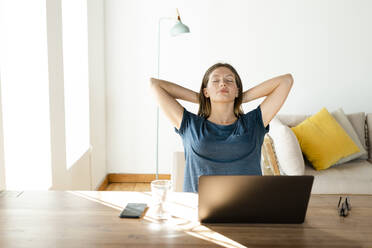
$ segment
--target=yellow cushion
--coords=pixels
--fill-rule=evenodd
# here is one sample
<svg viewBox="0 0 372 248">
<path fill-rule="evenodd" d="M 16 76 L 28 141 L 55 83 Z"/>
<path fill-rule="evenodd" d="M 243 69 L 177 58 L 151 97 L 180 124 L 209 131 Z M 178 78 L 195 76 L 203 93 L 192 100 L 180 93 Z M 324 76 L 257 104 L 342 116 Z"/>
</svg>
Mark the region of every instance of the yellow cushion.
<svg viewBox="0 0 372 248">
<path fill-rule="evenodd" d="M 292 129 L 298 140 L 302 151 L 312 164 L 316 170 L 323 170 L 328 168 L 342 158 L 358 152 L 360 151 L 358 147 L 328 111 L 326 108 L 322 108 L 318 113 L 310 117 Z"/>
</svg>

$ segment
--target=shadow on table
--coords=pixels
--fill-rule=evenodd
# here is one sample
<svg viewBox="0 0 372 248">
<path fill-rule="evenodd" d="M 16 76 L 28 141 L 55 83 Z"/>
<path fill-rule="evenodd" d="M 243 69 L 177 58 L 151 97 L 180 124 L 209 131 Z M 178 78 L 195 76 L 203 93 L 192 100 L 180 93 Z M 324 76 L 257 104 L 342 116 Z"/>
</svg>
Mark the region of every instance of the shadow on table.
<svg viewBox="0 0 372 248">
<path fill-rule="evenodd" d="M 355 241 L 349 240 L 339 235 L 335 235 L 324 230 L 321 230 L 315 227 L 307 226 L 304 224 L 202 224 L 211 230 L 218 233 L 247 247 L 354 247 L 363 247 Z"/>
</svg>

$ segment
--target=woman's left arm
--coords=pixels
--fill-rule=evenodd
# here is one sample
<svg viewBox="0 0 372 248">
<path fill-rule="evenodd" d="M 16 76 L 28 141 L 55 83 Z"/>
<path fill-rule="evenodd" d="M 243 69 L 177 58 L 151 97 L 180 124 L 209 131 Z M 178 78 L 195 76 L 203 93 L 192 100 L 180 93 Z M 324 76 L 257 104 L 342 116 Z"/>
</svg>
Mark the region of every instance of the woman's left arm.
<svg viewBox="0 0 372 248">
<path fill-rule="evenodd" d="M 244 103 L 266 96 L 264 100 L 260 105 L 264 126 L 266 127 L 269 123 L 275 116 L 278 112 L 284 103 L 288 95 L 293 84 L 293 78 L 291 74 L 287 74 L 278 76 L 271 79 L 267 80 L 252 88 L 248 90 L 243 93 L 243 103 Z"/>
</svg>

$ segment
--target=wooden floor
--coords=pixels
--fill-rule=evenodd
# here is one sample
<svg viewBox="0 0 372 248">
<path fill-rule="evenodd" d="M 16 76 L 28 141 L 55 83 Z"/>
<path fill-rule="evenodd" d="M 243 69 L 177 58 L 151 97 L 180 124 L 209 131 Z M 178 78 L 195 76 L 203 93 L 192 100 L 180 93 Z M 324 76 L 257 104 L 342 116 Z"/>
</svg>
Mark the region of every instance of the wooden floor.
<svg viewBox="0 0 372 248">
<path fill-rule="evenodd" d="M 151 191 L 151 188 L 150 183 L 109 183 L 106 188 L 105 191 L 141 191 L 139 192 L 147 191 Z"/>
</svg>

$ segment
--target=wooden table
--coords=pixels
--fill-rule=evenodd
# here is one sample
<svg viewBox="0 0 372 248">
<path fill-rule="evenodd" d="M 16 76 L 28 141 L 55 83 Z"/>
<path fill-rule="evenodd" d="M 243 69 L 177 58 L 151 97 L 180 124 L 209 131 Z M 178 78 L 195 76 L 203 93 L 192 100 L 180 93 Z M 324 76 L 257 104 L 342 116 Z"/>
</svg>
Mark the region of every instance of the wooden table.
<svg viewBox="0 0 372 248">
<path fill-rule="evenodd" d="M 117 218 L 121 210 L 128 202 L 146 202 L 151 204 L 151 193 L 143 192 L 65 191 L 28 191 L 20 192 L 2 191 L 0 195 L 0 247 L 149 247 L 302 247 L 372 247 L 372 195 L 351 195 L 352 210 L 347 218 L 338 217 L 336 207 L 338 200 L 338 195 L 312 195 L 310 201 L 305 223 L 301 224 L 225 224 L 201 225 L 197 220 L 197 195 L 190 193 L 171 193 L 170 198 L 169 209 L 172 214 L 172 219 L 163 222 L 155 220 L 152 216 L 151 206 L 142 219 L 123 219 Z"/>
</svg>

